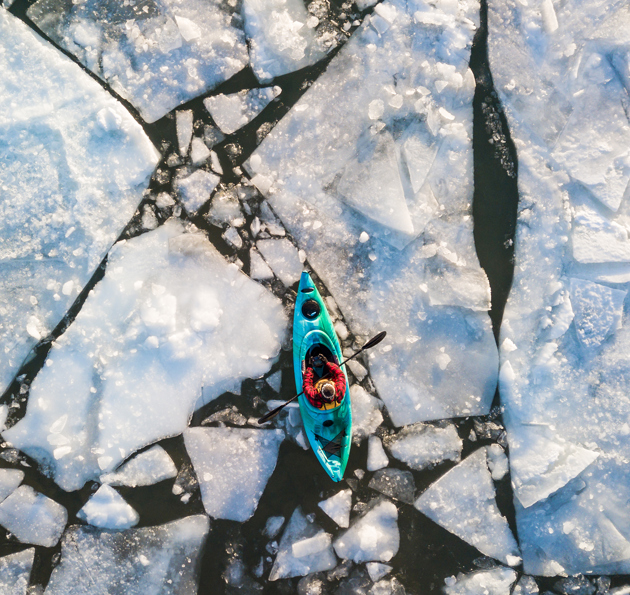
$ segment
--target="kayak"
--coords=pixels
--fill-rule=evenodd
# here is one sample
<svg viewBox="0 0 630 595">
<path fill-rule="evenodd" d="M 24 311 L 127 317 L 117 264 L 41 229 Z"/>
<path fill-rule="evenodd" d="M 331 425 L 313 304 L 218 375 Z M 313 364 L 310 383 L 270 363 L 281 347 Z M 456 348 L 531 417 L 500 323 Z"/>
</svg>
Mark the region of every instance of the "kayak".
<svg viewBox="0 0 630 595">
<path fill-rule="evenodd" d="M 342 353 L 337 335 L 324 303 L 308 272 L 302 272 L 295 307 L 293 331 L 293 362 L 297 393 L 303 392 L 303 367 L 311 356 L 322 352 L 330 362 L 342 363 Z M 346 392 L 340 404 L 330 409 L 319 409 L 313 406 L 303 394 L 298 397 L 299 406 L 307 438 L 318 460 L 333 481 L 340 481 L 343 477 L 350 451 L 352 432 L 352 418 L 349 387 L 345 366 L 341 366 L 346 378 Z"/>
</svg>

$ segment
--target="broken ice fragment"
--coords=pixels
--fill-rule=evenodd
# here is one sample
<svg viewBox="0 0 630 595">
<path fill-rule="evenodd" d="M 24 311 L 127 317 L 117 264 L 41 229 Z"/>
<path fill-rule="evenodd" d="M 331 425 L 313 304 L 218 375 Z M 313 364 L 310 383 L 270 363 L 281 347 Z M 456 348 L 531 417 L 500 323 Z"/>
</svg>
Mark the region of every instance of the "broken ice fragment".
<svg viewBox="0 0 630 595">
<path fill-rule="evenodd" d="M 507 457 L 502 447 L 498 444 L 492 444 L 487 447 L 488 464 L 493 480 L 498 481 L 502 479 L 508 473 L 509 465 Z"/>
<path fill-rule="evenodd" d="M 209 150 L 204 142 L 201 138 L 196 137 L 192 139 L 191 150 L 190 158 L 193 165 L 198 166 L 202 164 L 212 155 L 216 155 Z M 213 169 L 217 170 L 217 164 L 213 162 Z M 222 173 L 222 171 L 218 171 L 217 173 Z"/>
<path fill-rule="evenodd" d="M 305 516 L 299 506 L 293 513 L 284 531 L 274 563 L 269 576 L 269 581 L 298 576 L 304 576 L 316 572 L 333 569 L 338 563 L 329 540 L 324 548 L 315 547 L 311 550 L 305 549 L 301 552 L 298 545 L 298 553 L 303 553 L 303 556 L 295 556 L 293 552 L 293 545 L 299 543 L 317 536 L 326 535 L 316 524 Z M 318 545 L 323 545 L 324 537 L 317 537 L 322 542 Z"/>
<path fill-rule="evenodd" d="M 25 475 L 23 471 L 16 469 L 0 469 L 0 503 L 15 490 L 20 484 L 24 478 Z"/>
<path fill-rule="evenodd" d="M 444 591 L 445 595 L 510 595 L 511 588 L 517 577 L 517 573 L 513 570 L 502 567 L 497 567 L 489 570 L 480 570 L 467 575 L 458 575 L 457 579 L 451 580 L 447 579 Z"/>
<path fill-rule="evenodd" d="M 186 209 L 189 213 L 193 214 L 206 202 L 220 181 L 219 177 L 204 170 L 198 170 L 186 177 L 176 179 L 174 183 L 174 188 L 179 194 Z"/>
<path fill-rule="evenodd" d="M 35 551 L 33 547 L 20 552 L 0 557 L 0 592 L 4 595 L 26 595 L 30 581 L 30 577 L 34 559 Z"/>
<path fill-rule="evenodd" d="M 370 471 L 375 471 L 387 466 L 389 464 L 389 460 L 384 450 L 380 439 L 376 436 L 370 436 L 368 440 L 368 447 L 367 470 Z"/>
<path fill-rule="evenodd" d="M 260 254 L 255 248 L 250 248 L 250 278 L 257 280 L 266 280 L 273 279 L 274 273 L 264 260 Z"/>
<path fill-rule="evenodd" d="M 16 536 L 20 542 L 48 547 L 52 547 L 57 544 L 66 525 L 68 515 L 65 508 L 53 500 L 37 492 L 30 486 L 22 485 L 0 503 L 0 524 Z"/>
<path fill-rule="evenodd" d="M 62 541 L 60 563 L 54 568 L 46 590 L 49 595 L 82 595 L 86 593 L 106 593 L 119 586 L 125 594 L 160 593 L 167 595 L 197 592 L 200 557 L 209 528 L 209 519 L 204 515 L 196 515 L 161 525 L 121 531 L 100 530 L 93 527 L 74 526 L 69 528 Z"/>
<path fill-rule="evenodd" d="M 192 110 L 179 110 L 175 113 L 176 119 L 176 128 L 179 151 L 180 155 L 184 156 L 187 154 L 190 144 L 193 132 L 193 114 Z"/>
<path fill-rule="evenodd" d="M 382 469 L 377 471 L 367 486 L 389 497 L 409 504 L 413 504 L 416 488 L 414 479 L 411 472 L 393 468 Z"/>
<path fill-rule="evenodd" d="M 329 549 L 331 544 L 331 536 L 323 531 L 321 531 L 311 537 L 308 537 L 293 543 L 291 548 L 291 552 L 294 558 L 301 558 L 314 555 Z"/>
<path fill-rule="evenodd" d="M 279 532 L 283 525 L 286 517 L 278 516 L 274 516 L 268 518 L 263 531 L 264 535 L 271 539 L 275 537 Z"/>
<path fill-rule="evenodd" d="M 388 565 L 376 562 L 369 562 L 365 565 L 371 580 L 374 582 L 378 581 L 392 571 L 392 567 Z"/>
<path fill-rule="evenodd" d="M 125 486 L 132 487 L 152 485 L 159 482 L 177 476 L 177 469 L 171 458 L 162 447 L 157 445 L 137 455 L 114 472 L 101 476 L 100 481 L 113 486 Z"/>
<path fill-rule="evenodd" d="M 122 497 L 118 492 L 108 485 L 102 485 L 78 512 L 77 517 L 96 527 L 103 528 L 120 530 L 129 528 L 136 525 L 139 520 L 139 515 Z"/>
<path fill-rule="evenodd" d="M 352 503 L 352 490 L 348 489 L 339 491 L 338 493 L 324 501 L 319 502 L 318 505 L 340 528 L 347 528 L 349 525 L 349 520 Z"/>
<path fill-rule="evenodd" d="M 486 448 L 480 448 L 430 486 L 415 502 L 415 507 L 431 519 L 449 531 L 475 547 L 484 554 L 507 563 L 507 557 L 520 555 L 519 549 L 506 520 L 498 510 L 495 500 L 495 491 L 487 463 Z"/>
<path fill-rule="evenodd" d="M 259 500 L 276 465 L 280 444 L 285 436 L 281 430 L 269 430 L 226 428 L 189 428 L 184 433 L 184 441 L 199 481 L 205 510 L 211 517 L 244 522 L 254 514 Z"/>
<path fill-rule="evenodd" d="M 387 562 L 398 552 L 400 538 L 397 523 L 398 513 L 395 505 L 388 501 L 378 502 L 359 518 L 354 521 L 350 528 L 340 535 L 333 543 L 336 553 L 342 558 L 352 560 L 356 563 L 371 561 Z"/>
<path fill-rule="evenodd" d="M 221 94 L 204 99 L 204 105 L 223 133 L 231 134 L 255 118 L 280 92 L 280 87 L 268 87 L 257 89 L 245 90 L 237 93 L 226 95 Z"/>
<path fill-rule="evenodd" d="M 359 385 L 356 384 L 350 387 L 353 427 L 353 441 L 358 444 L 366 437 L 374 433 L 376 429 L 383 421 L 383 417 L 380 409 L 382 402 L 371 395 Z"/>
<path fill-rule="evenodd" d="M 297 253 L 297 248 L 286 238 L 279 239 L 259 240 L 256 245 L 266 262 L 280 280 L 288 287 L 299 281 L 302 270 L 302 264 Z"/>
</svg>

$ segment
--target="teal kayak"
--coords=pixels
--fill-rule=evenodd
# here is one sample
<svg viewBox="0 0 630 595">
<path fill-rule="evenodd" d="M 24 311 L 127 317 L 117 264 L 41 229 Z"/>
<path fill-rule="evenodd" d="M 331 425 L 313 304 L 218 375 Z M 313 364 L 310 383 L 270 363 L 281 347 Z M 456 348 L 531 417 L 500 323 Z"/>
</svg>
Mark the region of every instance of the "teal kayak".
<svg viewBox="0 0 630 595">
<path fill-rule="evenodd" d="M 310 356 L 319 353 L 325 354 L 328 360 L 339 364 L 343 361 L 339 341 L 324 303 L 308 272 L 302 272 L 295 307 L 293 331 L 293 356 L 294 370 L 297 392 L 303 392 L 303 367 Z M 309 442 L 318 460 L 333 481 L 340 481 L 343 477 L 350 451 L 352 431 L 352 418 L 349 388 L 345 366 L 341 368 L 346 376 L 346 392 L 340 404 L 334 408 L 323 410 L 314 407 L 303 394 L 297 397 L 305 431 Z"/>
</svg>

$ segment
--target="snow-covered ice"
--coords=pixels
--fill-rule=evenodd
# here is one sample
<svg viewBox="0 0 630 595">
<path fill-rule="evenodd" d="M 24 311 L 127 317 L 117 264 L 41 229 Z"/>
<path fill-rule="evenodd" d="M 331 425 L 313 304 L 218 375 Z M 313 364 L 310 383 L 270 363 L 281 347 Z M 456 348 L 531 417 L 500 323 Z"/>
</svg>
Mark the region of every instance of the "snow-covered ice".
<svg viewBox="0 0 630 595">
<path fill-rule="evenodd" d="M 31 571 L 33 564 L 35 552 L 35 548 L 30 548 L 19 552 L 4 556 L 0 558 L 0 592 L 4 595 L 26 595 L 30 580 Z"/>
<path fill-rule="evenodd" d="M 175 112 L 176 130 L 179 152 L 181 156 L 185 157 L 188 151 L 191 141 L 193 133 L 193 118 L 194 116 L 192 110 L 179 110 Z"/>
<path fill-rule="evenodd" d="M 349 528 L 349 523 L 350 513 L 352 505 L 352 489 L 341 490 L 341 491 L 327 499 L 318 503 L 318 505 L 340 528 Z"/>
<path fill-rule="evenodd" d="M 297 248 L 286 238 L 279 239 L 270 239 L 260 240 L 255 244 L 258 250 L 268 265 L 279 279 L 288 287 L 299 281 L 303 268 L 302 262 L 300 261 Z"/>
<path fill-rule="evenodd" d="M 250 251 L 250 278 L 258 280 L 268 280 L 273 278 L 274 274 L 270 267 L 269 267 L 260 254 L 254 247 Z"/>
<path fill-rule="evenodd" d="M 396 434 L 386 438 L 384 442 L 387 449 L 393 457 L 405 463 L 412 469 L 421 470 L 447 460 L 459 462 L 463 445 L 456 428 L 452 423 L 442 428 L 423 424 L 416 424 L 406 427 Z"/>
<path fill-rule="evenodd" d="M 353 430 L 353 441 L 358 444 L 365 438 L 373 434 L 378 427 L 383 421 L 383 416 L 381 412 L 382 402 L 368 393 L 364 388 L 357 384 L 353 384 L 350 388 Z"/>
<path fill-rule="evenodd" d="M 25 475 L 23 471 L 16 469 L 0 469 L 0 503 L 15 490 L 21 483 Z"/>
<path fill-rule="evenodd" d="M 368 471 L 375 471 L 387 466 L 389 464 L 389 460 L 384 450 L 381 440 L 376 436 L 370 436 L 368 440 L 368 450 L 367 465 L 366 467 Z"/>
<path fill-rule="evenodd" d="M 226 3 L 200 0 L 153 0 L 149 2 L 121 3 L 117 0 L 103 0 L 62 5 L 50 0 L 40 0 L 28 9 L 28 17 L 60 46 L 76 56 L 78 60 L 103 80 L 117 93 L 132 104 L 147 122 L 154 122 L 179 105 L 214 88 L 247 65 L 248 59 L 245 37 L 240 26 L 235 26 L 235 10 Z"/>
<path fill-rule="evenodd" d="M 378 581 L 391 572 L 393 568 L 388 565 L 376 562 L 369 562 L 365 565 L 371 580 L 374 582 Z"/>
<path fill-rule="evenodd" d="M 487 413 L 497 386 L 497 353 L 487 312 L 490 304 L 489 284 L 478 262 L 472 237 L 472 100 L 475 80 L 468 66 L 472 38 L 477 28 L 479 5 L 473 0 L 439 3 L 387 0 L 357 30 L 307 92 L 269 134 L 245 164 L 255 184 L 266 197 L 337 302 L 351 331 L 357 336 L 371 337 L 376 329 L 388 330 L 388 339 L 370 354 L 370 372 L 396 426 L 427 420 Z"/>
<path fill-rule="evenodd" d="M 191 174 L 180 177 L 175 180 L 174 187 L 181 198 L 183 205 L 190 214 L 194 214 L 205 202 L 209 200 L 212 193 L 220 181 L 220 177 L 203 169 L 199 169 Z"/>
<path fill-rule="evenodd" d="M 431 485 L 415 502 L 415 507 L 432 520 L 475 547 L 484 554 L 508 564 L 519 562 L 519 549 L 506 520 L 500 513 L 495 500 L 495 490 L 487 462 L 486 448 L 482 447 L 469 456 Z"/>
<path fill-rule="evenodd" d="M 460 575 L 456 578 L 446 579 L 446 585 L 444 588 L 445 595 L 510 595 L 511 589 L 517 577 L 517 573 L 513 570 L 502 567 L 497 567 L 492 569 L 476 571 L 467 575 Z"/>
<path fill-rule="evenodd" d="M 538 595 L 540 591 L 536 582 L 533 577 L 527 575 L 523 575 L 516 584 L 512 593 L 512 595 Z"/>
<path fill-rule="evenodd" d="M 281 92 L 281 88 L 277 87 L 258 88 L 227 95 L 221 94 L 204 99 L 204 105 L 221 131 L 227 134 L 231 134 L 251 121 Z"/>
<path fill-rule="evenodd" d="M 623 504 L 630 496 L 625 461 L 630 457 L 629 334 L 626 309 L 630 267 L 629 232 L 630 126 L 628 119 L 628 63 L 630 12 L 625 1 L 584 3 L 573 0 L 561 3 L 526 3 L 510 0 L 489 3 L 489 59 L 495 85 L 504 108 L 518 156 L 519 208 L 515 250 L 515 274 L 501 329 L 500 390 L 504 406 L 517 522 L 525 573 L 549 576 L 582 573 L 609 574 L 630 572 L 630 524 Z"/>
<path fill-rule="evenodd" d="M 62 539 L 60 563 L 54 568 L 46 590 L 46 595 L 91 595 L 95 593 L 124 593 L 128 595 L 145 595 L 149 593 L 172 595 L 197 592 L 201 553 L 209 530 L 209 519 L 204 515 L 194 515 L 162 525 L 117 531 L 102 530 L 91 527 L 71 526 Z"/>
<path fill-rule="evenodd" d="M 2 192 L 0 211 L 0 269 L 0 354 L 0 393 L 4 391 L 32 347 L 54 329 L 83 288 L 109 248 L 134 213 L 158 159 L 158 154 L 140 127 L 125 109 L 75 64 L 48 44 L 5 10 L 0 10 L 0 138 L 0 185 Z"/>
<path fill-rule="evenodd" d="M 299 576 L 304 576 L 316 572 L 329 570 L 337 566 L 337 560 L 330 543 L 330 537 L 319 526 L 304 515 L 302 510 L 299 506 L 294 511 L 285 529 L 280 542 L 278 552 L 269 576 L 269 581 Z M 314 537 L 313 547 L 304 547 L 302 552 L 299 545 L 297 553 L 305 555 L 296 556 L 292 547 L 297 544 L 308 545 L 304 544 L 305 540 L 312 540 Z"/>
<path fill-rule="evenodd" d="M 200 483 L 202 498 L 205 510 L 211 517 L 244 522 L 253 515 L 268 481 L 275 469 L 280 445 L 285 435 L 279 430 L 246 429 L 222 427 L 202 428 L 189 428 L 184 433 L 185 444 Z"/>
<path fill-rule="evenodd" d="M 393 468 L 387 468 L 376 471 L 367 486 L 387 496 L 409 504 L 413 504 L 415 495 L 415 481 L 411 472 Z"/>
<path fill-rule="evenodd" d="M 201 232 L 172 220 L 155 230 L 117 245 L 111 250 L 105 275 L 89 297 L 72 325 L 53 345 L 46 364 L 32 383 L 25 418 L 3 433 L 4 438 L 50 469 L 59 485 L 66 490 L 79 489 L 86 481 L 111 471 L 136 450 L 184 430 L 196 405 L 207 403 L 244 378 L 259 377 L 268 371 L 280 349 L 287 321 L 280 300 L 241 273 L 235 265 L 229 265 Z"/>
<path fill-rule="evenodd" d="M 309 22 L 309 16 L 302 0 L 243 0 L 242 9 L 244 20 L 244 27 L 250 46 L 250 62 L 255 75 L 262 82 L 268 81 L 280 75 L 289 73 L 317 62 L 325 56 L 328 49 L 325 44 L 327 38 L 317 34 Z"/>
<path fill-rule="evenodd" d="M 177 468 L 168 453 L 161 446 L 157 445 L 137 455 L 112 473 L 104 474 L 99 478 L 102 483 L 114 486 L 125 486 L 132 487 L 152 485 L 161 481 L 175 477 L 177 474 Z"/>
<path fill-rule="evenodd" d="M 139 520 L 139 515 L 123 498 L 116 490 L 108 485 L 102 485 L 92 496 L 84 506 L 77 512 L 77 517 L 96 527 L 120 530 L 129 528 L 136 525 Z"/>
<path fill-rule="evenodd" d="M 66 509 L 60 504 L 36 491 L 30 486 L 22 485 L 0 503 L 0 525 L 15 535 L 18 540 L 25 543 L 47 547 L 52 547 L 57 544 L 66 525 L 68 516 Z"/>
<path fill-rule="evenodd" d="M 335 539 L 333 545 L 338 556 L 344 559 L 352 560 L 356 563 L 372 561 L 388 562 L 398 552 L 400 541 L 400 536 L 397 523 L 398 513 L 396 506 L 390 501 L 377 501 L 360 517 L 354 520 L 350 528 Z"/>
</svg>

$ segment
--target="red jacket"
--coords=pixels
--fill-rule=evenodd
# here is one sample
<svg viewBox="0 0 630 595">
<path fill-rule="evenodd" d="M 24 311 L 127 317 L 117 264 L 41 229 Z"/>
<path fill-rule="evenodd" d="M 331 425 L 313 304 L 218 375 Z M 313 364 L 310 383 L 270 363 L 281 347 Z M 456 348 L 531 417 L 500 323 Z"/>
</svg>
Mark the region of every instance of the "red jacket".
<svg viewBox="0 0 630 595">
<path fill-rule="evenodd" d="M 335 388 L 335 395 L 334 402 L 337 404 L 341 403 L 346 391 L 346 379 L 344 373 L 337 364 L 328 361 L 325 366 L 327 372 L 326 377 L 331 380 Z M 315 407 L 320 408 L 327 403 L 321 396 L 319 392 L 315 389 L 315 376 L 313 368 L 308 367 L 303 376 L 303 390 L 305 395 L 311 404 Z"/>
</svg>

